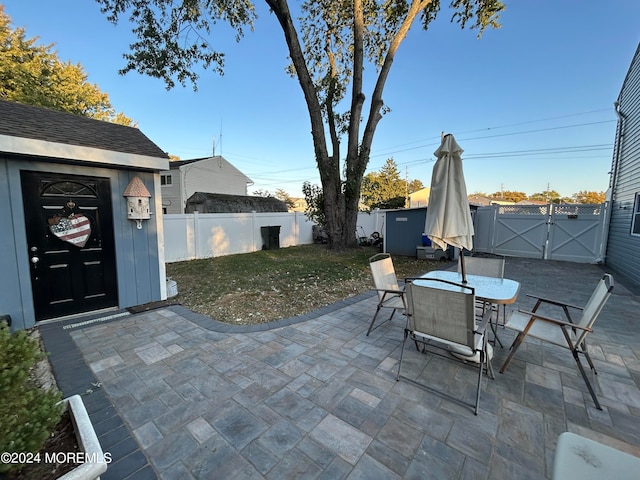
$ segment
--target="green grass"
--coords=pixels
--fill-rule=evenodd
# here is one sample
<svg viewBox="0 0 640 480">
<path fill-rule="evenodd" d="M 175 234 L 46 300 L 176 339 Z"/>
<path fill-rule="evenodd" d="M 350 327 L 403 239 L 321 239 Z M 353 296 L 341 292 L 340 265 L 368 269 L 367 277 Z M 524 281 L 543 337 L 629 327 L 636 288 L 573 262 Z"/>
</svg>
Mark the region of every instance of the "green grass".
<svg viewBox="0 0 640 480">
<path fill-rule="evenodd" d="M 339 252 L 329 250 L 323 245 L 306 245 L 272 250 L 167 264 L 167 275 L 177 282 L 179 293 L 177 300 L 194 311 L 227 323 L 240 324 L 260 323 L 299 315 L 367 291 L 374 288 L 367 259 L 378 252 L 376 247 L 361 247 Z M 417 259 L 412 257 L 394 256 L 393 260 L 398 278 L 418 275 L 439 267 L 438 262 Z"/>
</svg>

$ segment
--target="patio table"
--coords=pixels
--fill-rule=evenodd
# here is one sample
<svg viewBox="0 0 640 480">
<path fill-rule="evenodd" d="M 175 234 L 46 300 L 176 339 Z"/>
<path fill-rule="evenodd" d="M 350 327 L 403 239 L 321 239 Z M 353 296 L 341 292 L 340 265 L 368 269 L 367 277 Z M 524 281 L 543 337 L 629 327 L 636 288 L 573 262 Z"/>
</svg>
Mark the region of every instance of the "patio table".
<svg viewBox="0 0 640 480">
<path fill-rule="evenodd" d="M 500 305 L 505 304 L 513 304 L 517 299 L 520 288 L 520 283 L 514 280 L 503 278 L 474 275 L 467 274 L 467 286 L 474 288 L 476 297 L 478 300 Z M 460 273 L 453 271 L 434 270 L 422 275 L 420 278 L 445 280 L 451 282 L 462 283 L 462 277 Z M 443 283 L 438 285 L 438 288 L 447 289 L 456 289 L 453 285 Z"/>
</svg>

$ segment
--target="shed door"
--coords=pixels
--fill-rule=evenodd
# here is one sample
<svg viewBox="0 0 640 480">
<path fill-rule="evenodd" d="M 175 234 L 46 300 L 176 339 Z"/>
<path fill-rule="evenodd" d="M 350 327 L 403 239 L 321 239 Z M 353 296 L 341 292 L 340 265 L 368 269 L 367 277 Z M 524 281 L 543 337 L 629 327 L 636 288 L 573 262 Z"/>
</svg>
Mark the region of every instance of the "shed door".
<svg viewBox="0 0 640 480">
<path fill-rule="evenodd" d="M 21 175 L 33 296 L 36 320 L 40 320 L 117 306 L 117 286 L 112 211 L 109 179 L 104 178 L 54 174 L 24 171 Z"/>
</svg>

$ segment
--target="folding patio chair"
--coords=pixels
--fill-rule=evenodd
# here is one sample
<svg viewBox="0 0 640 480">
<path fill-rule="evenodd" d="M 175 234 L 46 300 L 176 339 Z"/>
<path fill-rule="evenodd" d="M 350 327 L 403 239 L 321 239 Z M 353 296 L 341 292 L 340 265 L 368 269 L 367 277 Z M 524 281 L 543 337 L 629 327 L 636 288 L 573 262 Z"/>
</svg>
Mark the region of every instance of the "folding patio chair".
<svg viewBox="0 0 640 480">
<path fill-rule="evenodd" d="M 378 297 L 378 303 L 376 311 L 371 321 L 367 334 L 367 337 L 372 330 L 375 321 L 379 313 L 382 308 L 388 308 L 392 309 L 391 315 L 387 321 L 390 321 L 397 310 L 405 311 L 406 307 L 404 295 L 404 290 L 400 288 L 398 282 L 392 260 L 390 255 L 386 253 L 380 253 L 371 257 L 369 261 L 375 287 Z"/>
<path fill-rule="evenodd" d="M 466 274 L 500 278 L 504 278 L 504 273 L 505 257 L 477 257 L 465 256 L 465 268 Z M 492 330 L 494 334 L 494 338 L 500 345 L 502 348 L 502 344 L 497 334 L 496 328 L 499 324 L 500 310 L 498 305 L 491 306 L 496 313 L 495 322 L 492 322 Z M 506 320 L 506 305 L 502 304 L 502 326 L 504 327 Z M 478 302 L 483 315 L 487 307 L 487 302 Z M 458 261 L 458 272 L 461 273 L 461 265 Z"/>
<path fill-rule="evenodd" d="M 527 335 L 565 348 L 570 350 L 598 410 L 602 409 L 578 355 L 584 355 L 593 373 L 597 374 L 593 363 L 589 355 L 586 344 L 586 337 L 591 332 L 594 323 L 611 294 L 614 284 L 613 277 L 609 274 L 604 274 L 585 306 L 581 307 L 550 299 L 531 295 L 527 295 L 538 300 L 531 311 L 520 310 L 512 313 L 505 327 L 519 331 L 511 347 L 511 351 L 500 370 L 502 374 L 507 368 L 518 348 Z M 567 320 L 561 320 L 537 314 L 537 309 L 544 303 L 562 308 Z M 568 308 L 578 309 L 583 313 L 578 321 L 574 322 Z"/>
<path fill-rule="evenodd" d="M 475 275 L 479 275 L 499 278 L 503 278 L 505 261 L 504 257 L 485 257 L 465 256 L 465 268 L 467 274 Z M 460 272 L 461 267 L 458 261 L 458 272 Z"/>
<path fill-rule="evenodd" d="M 474 409 L 476 416 L 478 412 L 483 371 L 486 367 L 489 376 L 493 379 L 493 372 L 487 350 L 487 337 L 486 332 L 491 313 L 487 311 L 479 325 L 476 325 L 474 289 L 465 285 L 438 279 L 407 279 L 405 286 L 407 305 L 407 321 L 398 369 L 397 380 L 401 377 L 427 389 L 462 403 L 462 399 L 458 399 L 418 381 L 419 374 L 413 373 L 412 378 L 401 375 L 405 344 L 408 337 L 423 345 L 423 353 L 438 354 L 427 346 L 448 352 L 447 358 L 454 359 L 449 353 L 455 353 L 456 358 L 473 357 L 479 353 L 479 363 L 463 361 L 466 365 L 476 365 L 478 372 Z"/>
</svg>

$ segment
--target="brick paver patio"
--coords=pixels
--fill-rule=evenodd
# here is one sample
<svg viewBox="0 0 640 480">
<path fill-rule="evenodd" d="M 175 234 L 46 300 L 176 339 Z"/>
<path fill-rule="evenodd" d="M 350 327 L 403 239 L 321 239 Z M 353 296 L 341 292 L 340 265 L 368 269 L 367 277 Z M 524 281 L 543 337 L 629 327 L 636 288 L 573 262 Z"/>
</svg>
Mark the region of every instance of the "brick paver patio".
<svg viewBox="0 0 640 480">
<path fill-rule="evenodd" d="M 104 450 L 112 453 L 113 461 L 102 479 L 319 478 L 550 479 L 558 434 L 571 431 L 640 456 L 640 336 L 638 318 L 640 295 L 615 276 L 617 287 L 595 326 L 590 345 L 598 373 L 593 382 L 604 410 L 597 411 L 568 351 L 531 341 L 522 346 L 505 374 L 497 373 L 514 335 L 506 329 L 498 331 L 506 348 L 496 348 L 493 363 L 497 379 L 484 379 L 479 416 L 474 416 L 471 409 L 396 378 L 404 320 L 401 316 L 365 336 L 376 302 L 372 292 L 301 317 L 257 326 L 230 326 L 196 314 L 178 305 L 137 314 L 117 313 L 110 318 L 86 318 L 42 325 L 41 330 L 60 387 L 66 395 L 82 393 Z M 505 276 L 522 282 L 518 306 L 531 307 L 525 293 L 544 293 L 581 305 L 586 301 L 606 267 L 561 262 L 507 258 Z M 471 402 L 477 374 L 460 363 L 435 358 L 425 374 L 433 386 Z M 423 367 L 427 359 L 407 348 L 407 369 Z"/>
</svg>

